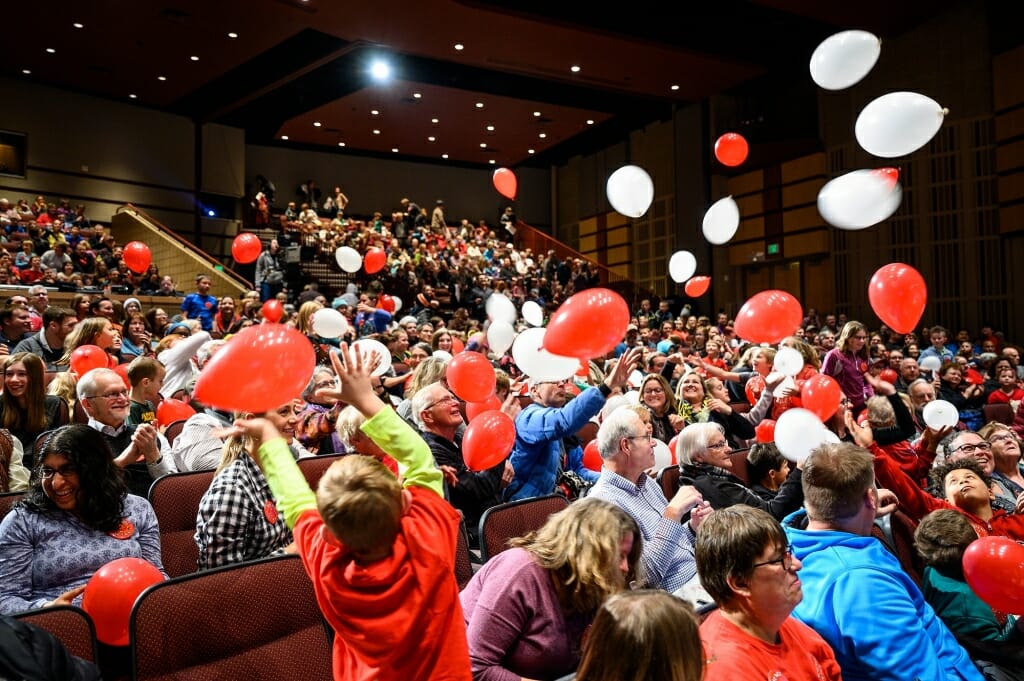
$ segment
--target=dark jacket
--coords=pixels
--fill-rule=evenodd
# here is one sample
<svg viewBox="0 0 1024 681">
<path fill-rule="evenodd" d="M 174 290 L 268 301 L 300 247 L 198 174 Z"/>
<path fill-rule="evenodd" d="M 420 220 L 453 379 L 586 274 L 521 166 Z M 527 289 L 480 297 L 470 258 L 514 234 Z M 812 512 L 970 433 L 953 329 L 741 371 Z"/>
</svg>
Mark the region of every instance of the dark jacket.
<svg viewBox="0 0 1024 681">
<path fill-rule="evenodd" d="M 799 509 L 803 505 L 802 470 L 794 468 L 771 501 L 763 499 L 752 490 L 744 485 L 740 479 L 723 469 L 706 464 L 680 464 L 679 486 L 688 485 L 695 486 L 714 509 L 726 508 L 740 503 L 764 510 L 780 521 L 787 515 Z"/>
<path fill-rule="evenodd" d="M 504 460 L 488 470 L 476 472 L 467 468 L 461 452 L 461 435 L 456 434 L 456 443 L 432 432 L 421 431 L 421 435 L 427 443 L 438 466 L 452 466 L 456 471 L 459 483 L 448 488 L 450 504 L 463 513 L 471 544 L 476 544 L 480 518 L 487 509 L 502 502 L 500 494 L 502 477 L 505 465 Z"/>
<path fill-rule="evenodd" d="M 0 679 L 23 679 L 27 681 L 99 681 L 101 677 L 99 670 L 93 664 L 72 656 L 55 636 L 37 626 L 6 616 L 0 616 Z"/>
</svg>

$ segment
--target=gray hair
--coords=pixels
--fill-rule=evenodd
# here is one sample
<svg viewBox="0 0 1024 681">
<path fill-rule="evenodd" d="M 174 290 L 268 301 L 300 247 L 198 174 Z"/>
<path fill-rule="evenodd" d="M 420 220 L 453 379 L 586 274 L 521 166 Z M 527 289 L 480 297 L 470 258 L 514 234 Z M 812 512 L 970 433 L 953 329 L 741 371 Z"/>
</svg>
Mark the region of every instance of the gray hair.
<svg viewBox="0 0 1024 681">
<path fill-rule="evenodd" d="M 322 374 L 327 374 L 334 378 L 335 374 L 331 368 L 325 365 L 317 365 L 314 370 L 307 385 L 301 395 L 302 399 L 307 402 L 311 401 L 314 395 L 316 389 L 317 377 Z"/>
<path fill-rule="evenodd" d="M 351 441 L 362 424 L 366 421 L 366 417 L 357 409 L 351 405 L 345 407 L 339 414 L 336 423 L 336 431 L 347 447 L 351 447 Z"/>
<path fill-rule="evenodd" d="M 430 390 L 441 383 L 437 382 L 427 385 L 423 387 L 414 394 L 411 400 L 411 415 L 415 424 L 420 430 L 424 430 L 426 427 L 422 419 L 421 413 L 427 408 L 431 400 Z"/>
<path fill-rule="evenodd" d="M 705 451 L 713 433 L 725 434 L 724 428 L 716 422 L 707 422 L 705 423 L 697 423 L 686 426 L 679 434 L 677 442 L 677 459 L 681 465 L 692 465 L 696 463 L 695 457 Z"/>
<path fill-rule="evenodd" d="M 27 293 L 31 296 L 33 296 L 46 291 L 46 287 L 42 285 L 37 285 L 30 286 Z"/>
<path fill-rule="evenodd" d="M 205 342 L 200 346 L 196 353 L 196 361 L 199 368 L 204 367 L 214 353 L 214 352 L 227 343 L 227 341 L 222 339 L 214 339 Z"/>
<path fill-rule="evenodd" d="M 633 436 L 638 421 L 642 424 L 639 416 L 630 409 L 616 409 L 602 422 L 597 434 L 597 446 L 602 459 L 609 460 L 615 457 L 619 450 L 619 443 L 621 439 Z"/>
<path fill-rule="evenodd" d="M 121 377 L 113 370 L 106 368 L 96 368 L 88 372 L 78 379 L 76 387 L 76 394 L 79 401 L 86 399 L 95 395 L 97 388 L 97 379 L 101 376 L 112 377 L 118 381 L 122 381 Z"/>
</svg>

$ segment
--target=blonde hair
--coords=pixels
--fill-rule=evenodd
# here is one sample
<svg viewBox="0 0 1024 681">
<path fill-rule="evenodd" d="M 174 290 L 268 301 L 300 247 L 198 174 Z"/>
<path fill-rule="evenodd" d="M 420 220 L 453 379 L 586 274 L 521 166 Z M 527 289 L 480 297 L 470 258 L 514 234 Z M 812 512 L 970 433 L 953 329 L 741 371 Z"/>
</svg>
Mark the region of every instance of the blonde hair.
<svg viewBox="0 0 1024 681">
<path fill-rule="evenodd" d="M 64 354 L 55 364 L 61 366 L 70 365 L 70 358 L 73 351 L 83 346 L 93 344 L 96 338 L 110 322 L 106 317 L 89 317 L 79 321 L 64 340 Z"/>
<path fill-rule="evenodd" d="M 565 611 L 576 613 L 587 613 L 595 611 L 607 597 L 624 590 L 630 582 L 637 579 L 642 548 L 642 536 L 637 522 L 627 513 L 611 503 L 594 498 L 585 498 L 551 516 L 540 529 L 524 537 L 511 540 L 510 545 L 525 549 L 542 568 L 550 572 L 560 603 Z M 625 576 L 619 568 L 619 557 L 622 540 L 632 533 L 633 545 L 628 557 L 629 571 Z"/>
<path fill-rule="evenodd" d="M 69 410 L 73 412 L 75 404 L 77 403 L 77 396 L 76 392 L 77 380 L 76 376 L 70 372 L 59 372 L 54 375 L 47 387 L 46 394 L 60 397 L 68 404 Z"/>
<path fill-rule="evenodd" d="M 446 360 L 434 357 L 428 357 L 420 362 L 414 371 L 413 375 L 405 392 L 405 398 L 410 399 L 422 388 L 440 381 L 445 378 L 448 364 Z"/>
<path fill-rule="evenodd" d="M 894 409 L 886 397 L 880 395 L 876 395 L 866 400 L 866 410 L 868 421 L 873 428 L 881 428 L 894 426 L 896 423 L 896 417 Z"/>
<path fill-rule="evenodd" d="M 354 552 L 374 552 L 382 547 L 392 545 L 398 532 L 403 511 L 402 488 L 400 482 L 390 470 L 375 458 L 359 455 L 347 455 L 331 465 L 321 478 L 316 494 L 318 509 L 328 529 L 345 547 Z"/>
<path fill-rule="evenodd" d="M 313 334 L 312 321 L 313 315 L 325 306 L 315 301 L 308 301 L 300 306 L 297 317 L 296 324 L 296 328 L 301 332 L 308 335 Z"/>
</svg>

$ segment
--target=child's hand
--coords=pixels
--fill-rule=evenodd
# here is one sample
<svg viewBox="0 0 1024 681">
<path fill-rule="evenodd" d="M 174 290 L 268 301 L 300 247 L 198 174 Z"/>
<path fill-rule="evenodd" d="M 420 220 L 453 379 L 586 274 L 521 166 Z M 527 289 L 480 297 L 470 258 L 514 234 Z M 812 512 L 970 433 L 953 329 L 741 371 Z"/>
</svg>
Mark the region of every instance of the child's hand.
<svg viewBox="0 0 1024 681">
<path fill-rule="evenodd" d="M 225 439 L 232 436 L 239 437 L 251 437 L 255 442 L 251 455 L 257 460 L 257 453 L 261 445 L 273 439 L 282 437 L 277 428 L 267 418 L 252 418 L 235 420 L 232 426 L 214 431 L 213 435 L 221 439 Z"/>
</svg>

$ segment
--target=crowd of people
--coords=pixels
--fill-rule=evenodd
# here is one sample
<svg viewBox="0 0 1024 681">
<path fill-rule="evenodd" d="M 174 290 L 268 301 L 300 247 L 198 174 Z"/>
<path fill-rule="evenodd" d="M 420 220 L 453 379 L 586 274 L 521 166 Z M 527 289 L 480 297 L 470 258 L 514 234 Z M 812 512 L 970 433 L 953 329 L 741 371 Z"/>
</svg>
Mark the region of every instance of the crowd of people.
<svg viewBox="0 0 1024 681">
<path fill-rule="evenodd" d="M 615 351 L 560 379 L 524 375 L 509 352 L 491 352 L 487 304 L 503 294 L 518 307 L 533 299 L 550 313 L 565 296 L 594 284 L 585 271 L 545 253 L 539 257 L 482 233 L 442 222 L 397 235 L 393 226 L 345 225 L 338 243 L 388 248 L 386 270 L 330 299 L 312 286 L 292 298 L 266 278 L 239 299 L 209 296 L 209 279 L 201 275 L 179 309 L 144 309 L 135 298 L 118 305 L 104 296 L 76 299 L 74 309 L 50 308 L 38 291 L 11 297 L 0 316 L 5 354 L 0 420 L 0 489 L 26 493 L 0 525 L 0 614 L 79 601 L 92 572 L 116 557 L 141 557 L 161 569 L 158 523 L 145 495 L 154 480 L 173 471 L 216 470 L 196 516 L 197 571 L 288 552 L 301 554 L 334 637 L 334 678 L 429 679 L 856 679 L 1020 679 L 1024 624 L 970 590 L 959 559 L 973 540 L 993 535 L 1024 541 L 1023 410 L 1021 351 L 993 328 L 951 331 L 935 325 L 907 335 L 812 310 L 777 348 L 743 341 L 726 313 L 706 317 L 663 301 L 641 300 Z M 287 323 L 307 337 L 319 361 L 302 395 L 282 395 L 266 413 L 234 413 L 197 401 L 192 391 L 207 364 L 248 325 Z M 463 441 L 469 409 L 447 382 L 448 365 L 461 352 L 483 353 L 495 368 L 497 401 L 515 426 L 515 442 L 506 458 L 481 471 L 467 467 Z M 456 536 L 463 522 L 476 549 L 480 517 L 501 502 L 565 495 L 567 507 L 484 563 L 460 592 L 454 574 Z M 833 435 L 804 459 L 789 462 L 763 428 L 800 404 L 806 385 L 822 373 L 833 378 L 842 392 L 825 425 Z M 877 536 L 876 522 L 898 507 L 918 527 L 916 547 L 927 567 L 919 583 Z M 299 458 L 342 453 L 313 491 L 295 464 Z M 156 413 L 173 398 L 190 402 L 191 412 L 172 441 Z M 329 306 L 345 315 L 349 330 L 336 339 L 319 336 L 315 313 Z M 936 398 L 953 403 L 960 417 L 955 426 L 935 429 L 923 415 Z M 391 353 L 382 374 L 347 343 L 378 339 Z M 70 359 L 82 346 L 98 346 L 110 364 L 78 375 Z M 779 349 L 798 352 L 804 366 L 787 379 L 772 366 Z M 661 468 L 678 468 L 678 485 L 667 491 L 654 479 Z M 599 462 L 584 457 L 585 438 L 594 436 Z M 282 319 L 265 319 L 270 300 L 281 303 Z M 1001 421 L 989 420 L 986 405 L 1001 406 Z M 656 460 L 659 449 L 670 450 L 677 464 Z M 340 213 L 348 199 L 337 189 L 333 204 Z M 748 449 L 742 474 L 733 451 Z"/>
</svg>

